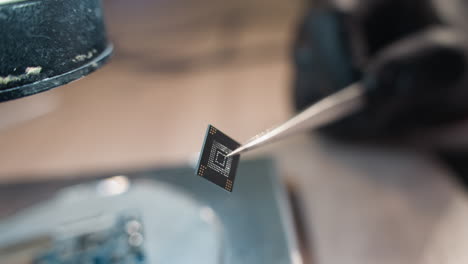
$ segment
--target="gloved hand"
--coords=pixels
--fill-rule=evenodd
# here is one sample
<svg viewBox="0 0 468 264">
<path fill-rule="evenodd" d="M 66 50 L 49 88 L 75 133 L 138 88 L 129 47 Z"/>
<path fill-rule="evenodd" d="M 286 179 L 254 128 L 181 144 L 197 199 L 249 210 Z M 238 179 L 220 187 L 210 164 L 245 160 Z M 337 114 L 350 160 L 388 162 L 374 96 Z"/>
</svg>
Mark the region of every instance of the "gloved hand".
<svg viewBox="0 0 468 264">
<path fill-rule="evenodd" d="M 312 9 L 300 27 L 294 49 L 294 57 L 296 69 L 295 90 L 296 108 L 300 110 L 328 95 L 343 88 L 356 81 L 361 81 L 366 90 L 366 105 L 361 111 L 323 127 L 321 131 L 329 135 L 343 139 L 379 139 L 400 136 L 413 131 L 442 126 L 468 118 L 468 110 L 467 53 L 468 47 L 464 31 L 440 20 L 438 9 L 430 5 L 428 1 L 380 0 L 370 2 L 351 12 L 345 13 L 332 8 L 322 8 Z"/>
</svg>

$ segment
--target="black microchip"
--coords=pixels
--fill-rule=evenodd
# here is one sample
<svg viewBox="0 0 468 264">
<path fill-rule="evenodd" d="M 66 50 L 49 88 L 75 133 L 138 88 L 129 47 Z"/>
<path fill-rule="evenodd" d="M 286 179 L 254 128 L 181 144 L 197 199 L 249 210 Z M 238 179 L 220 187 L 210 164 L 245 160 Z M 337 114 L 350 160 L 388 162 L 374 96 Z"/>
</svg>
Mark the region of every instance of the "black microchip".
<svg viewBox="0 0 468 264">
<path fill-rule="evenodd" d="M 206 133 L 197 168 L 197 175 L 198 175 L 220 186 L 226 190 L 232 192 L 236 171 L 239 161 L 240 155 L 235 155 L 230 157 L 226 157 L 228 153 L 232 152 L 235 149 L 241 145 L 214 127 L 209 125 Z"/>
</svg>

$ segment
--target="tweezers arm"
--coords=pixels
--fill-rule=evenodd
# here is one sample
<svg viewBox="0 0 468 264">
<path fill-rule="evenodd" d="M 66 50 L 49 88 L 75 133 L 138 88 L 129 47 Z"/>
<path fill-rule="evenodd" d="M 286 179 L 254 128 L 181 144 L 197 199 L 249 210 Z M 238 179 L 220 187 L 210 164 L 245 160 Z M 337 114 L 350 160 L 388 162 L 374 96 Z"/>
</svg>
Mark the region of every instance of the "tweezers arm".
<svg viewBox="0 0 468 264">
<path fill-rule="evenodd" d="M 257 135 L 235 150 L 228 154 L 228 156 L 239 154 L 292 134 L 306 130 L 314 129 L 348 115 L 358 110 L 363 106 L 364 102 L 363 96 L 364 90 L 360 83 L 357 82 L 319 101 L 280 125 L 272 129 L 267 130 Z"/>
</svg>

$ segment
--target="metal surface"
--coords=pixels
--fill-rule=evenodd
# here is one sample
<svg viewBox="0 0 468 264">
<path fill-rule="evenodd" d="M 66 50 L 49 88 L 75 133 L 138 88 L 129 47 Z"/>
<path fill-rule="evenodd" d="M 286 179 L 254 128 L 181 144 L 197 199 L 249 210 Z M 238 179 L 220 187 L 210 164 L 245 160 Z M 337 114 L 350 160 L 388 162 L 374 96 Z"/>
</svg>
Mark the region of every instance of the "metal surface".
<svg viewBox="0 0 468 264">
<path fill-rule="evenodd" d="M 51 0 L 26 0 L 22 1 L 6 1 L 0 2 L 0 30 L 3 34 L 0 40 L 0 102 L 14 99 L 41 92 L 65 84 L 82 77 L 97 69 L 108 59 L 112 52 L 112 45 L 108 42 L 104 25 L 102 8 L 100 0 L 71 0 L 67 1 Z"/>
<path fill-rule="evenodd" d="M 168 184 L 192 199 L 196 203 L 206 208 L 211 208 L 221 223 L 224 241 L 223 258 L 223 264 L 241 263 L 246 264 L 268 263 L 289 264 L 302 264 L 297 244 L 293 225 L 291 212 L 288 204 L 284 186 L 278 178 L 273 162 L 269 160 L 260 159 L 241 162 L 237 175 L 236 190 L 230 194 L 208 182 L 195 176 L 192 167 L 173 169 L 155 170 L 128 173 L 124 174 L 133 182 L 144 179 L 160 183 Z M 37 201 L 40 196 L 51 195 L 65 186 L 83 183 L 83 181 L 58 181 L 54 182 L 33 184 L 0 185 L 0 199 L 2 203 L 0 209 L 7 210 L 6 205 L 12 206 L 21 202 L 25 203 Z M 154 209 L 151 213 L 158 214 L 162 217 L 167 217 L 164 213 Z M 169 214 L 182 216 L 183 212 L 175 210 Z M 202 260 L 192 259 L 189 263 L 207 263 Z M 83 197 L 83 193 L 75 192 L 76 197 Z M 175 246 L 180 254 L 185 249 Z M 153 200 L 149 203 L 160 203 L 163 201 Z M 195 237 L 186 237 L 195 241 L 200 241 Z M 161 263 L 174 263 L 167 259 Z M 121 204 L 116 204 L 112 207 L 117 207 Z M 79 214 L 74 210 L 73 214 Z M 26 231 L 17 230 L 21 233 Z M 0 230 L 2 225 L 0 221 Z"/>
<path fill-rule="evenodd" d="M 327 97 L 312 105 L 284 123 L 275 128 L 263 132 L 257 135 L 240 147 L 228 154 L 227 157 L 238 154 L 258 147 L 291 134 L 302 131 L 316 128 L 348 115 L 360 109 L 363 105 L 363 96 L 364 90 L 360 83 L 355 83 Z"/>
</svg>

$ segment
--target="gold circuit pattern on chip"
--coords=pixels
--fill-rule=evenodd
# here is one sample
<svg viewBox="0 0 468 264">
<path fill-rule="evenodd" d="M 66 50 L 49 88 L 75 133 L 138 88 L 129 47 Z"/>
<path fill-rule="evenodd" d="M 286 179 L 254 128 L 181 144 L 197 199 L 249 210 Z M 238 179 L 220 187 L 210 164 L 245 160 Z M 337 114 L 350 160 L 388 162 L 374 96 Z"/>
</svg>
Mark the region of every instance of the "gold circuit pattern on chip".
<svg viewBox="0 0 468 264">
<path fill-rule="evenodd" d="M 212 127 L 210 127 L 210 132 L 208 132 L 212 135 L 216 134 L 217 130 L 216 128 Z"/>
<path fill-rule="evenodd" d="M 203 176 L 206 168 L 204 165 L 200 165 L 199 172 L 198 174 L 201 176 Z"/>
<path fill-rule="evenodd" d="M 225 189 L 229 191 L 232 191 L 232 184 L 233 184 L 231 180 L 228 179 L 226 182 Z"/>
</svg>

